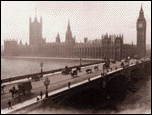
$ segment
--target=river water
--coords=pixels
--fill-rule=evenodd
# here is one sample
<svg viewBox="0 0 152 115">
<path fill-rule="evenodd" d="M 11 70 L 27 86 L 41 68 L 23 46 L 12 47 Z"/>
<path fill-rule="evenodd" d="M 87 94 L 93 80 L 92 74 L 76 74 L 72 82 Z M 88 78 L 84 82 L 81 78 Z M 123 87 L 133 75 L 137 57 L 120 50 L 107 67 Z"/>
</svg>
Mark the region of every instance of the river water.
<svg viewBox="0 0 152 115">
<path fill-rule="evenodd" d="M 17 58 L 1 58 L 1 79 L 3 79 L 13 77 L 24 75 L 40 72 L 41 70 L 40 63 L 43 62 L 43 68 L 42 66 L 43 71 L 48 71 L 54 69 L 64 68 L 66 66 L 70 67 L 71 66 L 78 65 L 81 63 L 77 60 L 73 60 L 61 59 L 47 59 L 31 58 L 23 58 L 25 59 L 19 58 L 21 59 Z M 88 61 L 82 60 L 82 64 L 92 63 L 96 61 Z"/>
</svg>

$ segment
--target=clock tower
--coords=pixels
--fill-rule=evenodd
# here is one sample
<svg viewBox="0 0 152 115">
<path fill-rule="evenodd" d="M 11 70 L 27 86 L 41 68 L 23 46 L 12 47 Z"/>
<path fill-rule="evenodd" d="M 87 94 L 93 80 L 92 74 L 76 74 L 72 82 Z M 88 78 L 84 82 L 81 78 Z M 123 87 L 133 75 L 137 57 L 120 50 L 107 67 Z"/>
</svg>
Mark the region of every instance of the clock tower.
<svg viewBox="0 0 152 115">
<path fill-rule="evenodd" d="M 139 14 L 139 18 L 137 20 L 137 28 L 136 26 L 137 30 L 137 53 L 140 57 L 144 57 L 146 54 L 146 21 L 144 17 L 144 14 L 142 6 L 141 7 Z"/>
</svg>

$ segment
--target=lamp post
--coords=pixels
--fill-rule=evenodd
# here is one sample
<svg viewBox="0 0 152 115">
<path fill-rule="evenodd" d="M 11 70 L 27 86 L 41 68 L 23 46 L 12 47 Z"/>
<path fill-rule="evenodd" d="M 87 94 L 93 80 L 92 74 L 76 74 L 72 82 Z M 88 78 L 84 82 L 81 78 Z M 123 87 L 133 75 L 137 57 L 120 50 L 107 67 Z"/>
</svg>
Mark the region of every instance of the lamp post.
<svg viewBox="0 0 152 115">
<path fill-rule="evenodd" d="M 48 98 L 48 85 L 50 84 L 50 80 L 48 78 L 47 76 L 46 81 L 44 81 L 44 85 L 46 86 L 46 98 Z"/>
<path fill-rule="evenodd" d="M 41 71 L 42 73 L 42 68 L 43 64 L 41 61 L 40 65 L 41 67 Z"/>
<path fill-rule="evenodd" d="M 130 57 L 129 55 L 128 60 L 128 64 L 129 66 Z"/>
<path fill-rule="evenodd" d="M 81 55 L 81 51 L 80 53 L 80 67 L 82 64 L 81 60 L 82 62 Z"/>
</svg>

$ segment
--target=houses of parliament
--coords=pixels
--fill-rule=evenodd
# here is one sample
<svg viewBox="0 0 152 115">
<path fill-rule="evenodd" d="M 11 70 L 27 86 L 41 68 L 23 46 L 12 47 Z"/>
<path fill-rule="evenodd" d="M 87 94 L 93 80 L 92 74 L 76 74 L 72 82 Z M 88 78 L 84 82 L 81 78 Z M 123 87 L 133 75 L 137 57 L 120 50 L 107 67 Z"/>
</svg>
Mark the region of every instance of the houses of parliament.
<svg viewBox="0 0 152 115">
<path fill-rule="evenodd" d="M 5 40 L 4 43 L 4 55 L 9 56 L 25 56 L 46 57 L 52 57 L 73 58 L 82 58 L 107 59 L 111 59 L 121 61 L 119 60 L 124 59 L 129 56 L 132 57 L 136 54 L 137 54 L 142 57 L 145 55 L 146 51 L 146 21 L 144 17 L 144 13 L 142 7 L 142 5 L 139 13 L 139 17 L 137 20 L 137 45 L 129 44 L 124 44 L 123 41 L 123 35 L 110 35 L 106 34 L 101 36 L 101 39 L 97 39 L 92 41 L 88 41 L 88 38 L 84 38 L 84 43 L 77 43 L 75 42 L 76 38 L 72 36 L 71 25 L 70 27 L 70 22 L 68 19 L 68 23 L 66 32 L 65 37 L 65 42 L 61 42 L 59 33 L 57 33 L 56 41 L 53 43 L 47 43 L 45 39 L 43 38 L 42 37 L 42 26 L 43 20 L 42 22 L 42 17 L 40 17 L 40 22 L 38 22 L 36 15 L 35 18 L 33 22 L 31 20 L 31 16 L 29 19 L 29 46 L 27 43 L 23 45 L 21 40 L 19 44 L 18 43 L 18 42 L 14 40 Z"/>
</svg>

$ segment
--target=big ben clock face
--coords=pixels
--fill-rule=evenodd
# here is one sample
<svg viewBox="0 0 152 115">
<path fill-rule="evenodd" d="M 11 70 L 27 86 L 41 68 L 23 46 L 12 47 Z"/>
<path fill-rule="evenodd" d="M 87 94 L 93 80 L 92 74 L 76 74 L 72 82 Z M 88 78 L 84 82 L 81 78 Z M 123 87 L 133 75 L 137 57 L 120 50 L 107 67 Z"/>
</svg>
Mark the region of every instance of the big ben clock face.
<svg viewBox="0 0 152 115">
<path fill-rule="evenodd" d="M 142 22 L 141 24 L 140 22 L 138 25 L 138 28 L 142 28 L 143 26 Z"/>
</svg>

